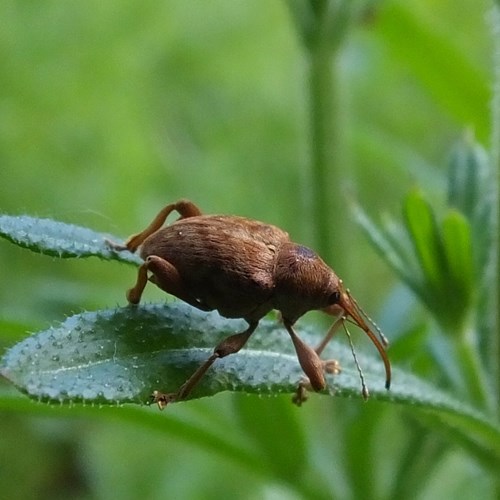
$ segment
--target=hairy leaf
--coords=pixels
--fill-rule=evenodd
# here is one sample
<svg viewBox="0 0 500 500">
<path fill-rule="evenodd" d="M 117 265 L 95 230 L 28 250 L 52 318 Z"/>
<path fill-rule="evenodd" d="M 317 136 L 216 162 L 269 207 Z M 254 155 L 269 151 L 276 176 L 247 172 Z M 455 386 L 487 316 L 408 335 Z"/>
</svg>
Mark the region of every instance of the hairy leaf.
<svg viewBox="0 0 500 500">
<path fill-rule="evenodd" d="M 129 252 L 114 252 L 106 242 L 107 240 L 118 241 L 118 238 L 91 230 L 83 227 L 47 219 L 28 216 L 20 216 L 0 215 L 0 235 L 14 243 L 38 253 L 63 258 L 77 258 L 94 256 L 107 260 L 117 260 L 128 263 L 140 264 L 141 258 Z"/>
<path fill-rule="evenodd" d="M 245 321 L 224 319 L 215 313 L 204 313 L 180 302 L 159 304 L 82 313 L 69 318 L 60 325 L 30 336 L 7 351 L 0 363 L 0 373 L 33 399 L 65 403 L 83 403 L 112 404 L 129 402 L 146 403 L 154 389 L 173 391 L 211 354 L 214 345 L 223 338 L 246 327 Z M 290 340 L 283 327 L 277 322 L 263 320 L 245 349 L 239 353 L 217 361 L 190 396 L 196 398 L 213 395 L 225 390 L 264 394 L 293 393 L 302 375 Z M 500 431 L 483 415 L 462 402 L 399 369 L 394 370 L 391 391 L 385 390 L 383 365 L 377 357 L 359 356 L 373 398 L 391 401 L 437 414 L 453 416 L 453 425 L 459 425 L 462 433 L 468 435 L 468 429 L 478 435 L 467 439 L 488 443 L 490 454 L 500 458 Z M 335 340 L 326 348 L 325 357 L 334 357 L 342 363 L 342 374 L 328 377 L 328 392 L 343 396 L 360 395 L 360 383 L 349 349 Z M 318 342 L 319 332 L 299 325 L 298 330 L 306 342 L 313 345 Z"/>
<path fill-rule="evenodd" d="M 38 333 L 17 344 L 6 353 L 1 363 L 1 373 L 30 396 L 43 400 L 58 401 L 84 401 L 101 403 L 118 402 L 146 402 L 154 389 L 173 391 L 209 356 L 214 346 L 227 335 L 247 328 L 243 320 L 225 320 L 215 313 L 203 313 L 183 303 L 176 303 L 123 308 L 79 314 L 69 318 L 58 326 Z M 211 395 L 223 390 L 238 390 L 267 393 L 294 391 L 302 375 L 292 345 L 284 328 L 275 322 L 263 321 L 252 340 L 242 352 L 218 361 L 194 394 L 200 396 Z M 341 379 L 343 383 L 341 388 L 351 393 L 359 393 L 359 382 L 355 370 L 347 368 Z M 373 361 L 373 383 L 383 388 L 383 373 L 378 361 Z M 308 330 L 303 335 L 311 344 L 319 340 Z M 343 347 L 342 352 L 348 359 L 347 366 L 351 365 L 349 352 Z"/>
</svg>

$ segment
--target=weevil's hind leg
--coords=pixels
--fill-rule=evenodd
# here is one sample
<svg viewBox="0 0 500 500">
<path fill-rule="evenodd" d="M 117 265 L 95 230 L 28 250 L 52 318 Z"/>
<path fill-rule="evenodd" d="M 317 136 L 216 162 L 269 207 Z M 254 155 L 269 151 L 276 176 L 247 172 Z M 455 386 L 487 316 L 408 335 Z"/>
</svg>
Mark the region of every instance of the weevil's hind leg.
<svg viewBox="0 0 500 500">
<path fill-rule="evenodd" d="M 310 389 L 314 389 L 309 379 L 305 377 L 299 383 L 296 391 L 291 401 L 298 406 L 301 406 L 308 398 L 308 392 Z M 320 356 L 342 323 L 344 317 L 339 317 L 332 325 L 323 339 L 314 350 L 318 356 Z M 323 372 L 336 375 L 341 372 L 341 368 L 339 362 L 333 359 L 328 360 L 321 360 Z"/>
<path fill-rule="evenodd" d="M 180 219 L 201 215 L 201 212 L 196 205 L 187 200 L 180 200 L 175 203 L 170 204 L 164 207 L 157 215 L 147 228 L 140 232 L 129 237 L 124 245 L 120 245 L 109 241 L 106 242 L 111 248 L 117 251 L 128 250 L 131 252 L 135 252 L 139 246 L 143 243 L 146 238 L 161 228 L 165 222 L 167 218 L 173 211 L 177 211 L 180 215 Z"/>
<path fill-rule="evenodd" d="M 132 288 L 127 291 L 126 295 L 127 299 L 130 304 L 139 304 L 144 289 L 147 283 L 148 279 L 148 263 L 146 262 L 140 266 L 138 270 L 138 274 L 136 284 Z"/>
<path fill-rule="evenodd" d="M 245 344 L 258 325 L 258 322 L 251 322 L 248 328 L 243 332 L 232 335 L 221 342 L 216 346 L 213 353 L 182 385 L 177 392 L 165 394 L 155 390 L 152 396 L 152 401 L 157 403 L 161 410 L 169 403 L 182 400 L 186 398 L 216 360 L 237 352 L 242 349 Z"/>
<path fill-rule="evenodd" d="M 127 300 L 132 304 L 138 304 L 148 280 L 148 273 L 151 272 L 152 274 L 149 280 L 154 283 L 166 292 L 201 310 L 208 311 L 212 309 L 202 303 L 190 294 L 181 277 L 174 265 L 162 258 L 153 255 L 148 257 L 138 270 L 138 275 L 136 284 L 126 292 Z"/>
</svg>

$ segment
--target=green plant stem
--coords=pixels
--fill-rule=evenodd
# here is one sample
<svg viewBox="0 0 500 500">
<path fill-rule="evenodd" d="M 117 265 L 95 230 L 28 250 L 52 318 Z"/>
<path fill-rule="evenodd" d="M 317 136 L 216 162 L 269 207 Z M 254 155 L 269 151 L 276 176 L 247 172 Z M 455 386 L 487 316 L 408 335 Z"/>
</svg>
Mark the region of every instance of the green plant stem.
<svg viewBox="0 0 500 500">
<path fill-rule="evenodd" d="M 478 407 L 491 414 L 495 412 L 495 406 L 493 398 L 488 389 L 489 386 L 486 374 L 480 358 L 477 346 L 473 339 L 473 335 L 470 335 L 471 332 L 466 332 L 455 344 L 457 361 L 463 370 L 465 386 L 466 392 L 470 401 Z"/>
<path fill-rule="evenodd" d="M 318 42 L 310 49 L 310 73 L 309 82 L 311 133 L 311 173 L 312 219 L 315 224 L 315 246 L 320 254 L 329 260 L 334 251 L 337 265 L 342 236 L 342 198 L 336 185 L 336 192 L 331 191 L 335 180 L 341 178 L 340 172 L 341 164 L 340 158 L 339 121 L 339 103 L 337 83 L 337 52 L 332 48 Z"/>
</svg>

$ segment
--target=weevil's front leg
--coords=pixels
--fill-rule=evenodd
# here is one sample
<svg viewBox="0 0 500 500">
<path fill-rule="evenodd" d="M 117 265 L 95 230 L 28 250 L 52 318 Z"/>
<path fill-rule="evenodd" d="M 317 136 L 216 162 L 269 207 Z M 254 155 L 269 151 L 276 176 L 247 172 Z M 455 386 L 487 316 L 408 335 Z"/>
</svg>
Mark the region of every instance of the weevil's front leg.
<svg viewBox="0 0 500 500">
<path fill-rule="evenodd" d="M 307 400 L 308 396 L 308 391 L 310 388 L 314 388 L 309 378 L 305 378 L 300 381 L 296 392 L 292 398 L 293 403 L 299 406 Z M 343 315 L 334 322 L 323 339 L 315 349 L 316 354 L 320 356 L 329 342 L 331 341 L 334 335 L 344 320 Z M 323 372 L 336 375 L 340 373 L 341 369 L 339 362 L 336 360 L 333 359 L 329 360 L 321 361 Z"/>
<path fill-rule="evenodd" d="M 294 345 L 298 359 L 302 369 L 308 378 L 310 383 L 314 390 L 318 391 L 325 388 L 326 384 L 323 371 L 324 371 L 323 363 L 316 351 L 301 340 L 292 327 L 292 323 L 284 319 L 284 325 L 288 332 Z"/>
<path fill-rule="evenodd" d="M 162 227 L 170 213 L 177 211 L 180 215 L 180 219 L 201 215 L 201 212 L 196 205 L 187 200 L 180 200 L 175 203 L 170 204 L 164 207 L 157 215 L 148 227 L 141 232 L 133 235 L 129 237 L 124 246 L 107 241 L 108 245 L 116 251 L 127 250 L 131 252 L 135 252 L 139 246 L 143 243 L 146 238 L 157 231 Z"/>
<path fill-rule="evenodd" d="M 127 298 L 130 304 L 138 304 L 148 280 L 148 272 L 152 273 L 149 280 L 166 292 L 201 310 L 208 311 L 211 309 L 191 295 L 188 290 L 176 267 L 164 259 L 154 255 L 148 257 L 144 263 L 139 268 L 137 281 L 133 288 L 127 290 Z"/>
<path fill-rule="evenodd" d="M 169 403 L 182 400 L 186 398 L 216 360 L 237 352 L 242 349 L 245 344 L 258 325 L 258 322 L 251 322 L 247 330 L 243 332 L 232 335 L 221 342 L 216 346 L 213 353 L 186 381 L 176 393 L 162 393 L 155 390 L 152 396 L 153 402 L 156 402 L 161 410 Z"/>
</svg>

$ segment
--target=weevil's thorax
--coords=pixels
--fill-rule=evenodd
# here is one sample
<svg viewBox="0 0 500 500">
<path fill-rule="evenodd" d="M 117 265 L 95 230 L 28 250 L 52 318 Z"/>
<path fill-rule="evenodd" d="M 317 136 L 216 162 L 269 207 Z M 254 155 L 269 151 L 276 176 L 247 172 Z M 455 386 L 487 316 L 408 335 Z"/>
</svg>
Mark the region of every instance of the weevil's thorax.
<svg viewBox="0 0 500 500">
<path fill-rule="evenodd" d="M 309 310 L 322 309 L 338 301 L 339 291 L 341 287 L 341 281 L 336 275 L 315 252 L 306 247 L 290 242 L 282 246 L 277 257 L 274 276 L 275 282 L 275 308 L 281 312 L 283 317 L 291 321 L 295 321 Z"/>
</svg>

